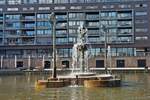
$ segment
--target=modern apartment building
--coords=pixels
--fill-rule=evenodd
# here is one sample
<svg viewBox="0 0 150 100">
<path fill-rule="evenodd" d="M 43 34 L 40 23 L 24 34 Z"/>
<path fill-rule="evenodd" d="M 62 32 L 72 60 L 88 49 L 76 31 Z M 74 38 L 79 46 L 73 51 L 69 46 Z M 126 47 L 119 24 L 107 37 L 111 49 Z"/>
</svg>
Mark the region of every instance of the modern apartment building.
<svg viewBox="0 0 150 100">
<path fill-rule="evenodd" d="M 134 67 L 139 66 L 150 66 L 148 59 L 149 58 L 150 48 L 150 1 L 148 0 L 0 0 L 0 45 L 1 67 L 9 67 L 13 64 L 15 64 L 11 66 L 30 66 L 36 67 L 42 66 L 49 65 L 51 61 L 52 55 L 52 26 L 49 17 L 52 12 L 54 12 L 57 20 L 55 29 L 56 33 L 56 39 L 57 57 L 60 62 L 57 66 L 61 66 L 64 64 L 71 65 L 72 49 L 74 43 L 76 43 L 77 37 L 77 33 L 78 27 L 82 24 L 84 24 L 88 30 L 88 39 L 90 44 L 92 48 L 90 49 L 92 57 L 93 57 L 91 67 L 103 67 L 104 62 L 103 57 L 105 51 L 104 46 L 105 36 L 102 28 L 103 24 L 107 29 L 107 44 L 110 45 L 113 62 L 113 66 L 123 67 L 126 66 Z M 35 65 L 41 61 L 41 65 Z M 9 61 L 9 65 L 5 64 Z"/>
</svg>

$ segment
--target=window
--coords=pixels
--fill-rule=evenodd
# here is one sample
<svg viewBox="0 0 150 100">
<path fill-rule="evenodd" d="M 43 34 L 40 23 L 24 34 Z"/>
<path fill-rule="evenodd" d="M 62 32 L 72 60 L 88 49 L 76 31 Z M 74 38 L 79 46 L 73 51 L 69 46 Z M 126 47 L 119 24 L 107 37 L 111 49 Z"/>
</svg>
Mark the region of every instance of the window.
<svg viewBox="0 0 150 100">
<path fill-rule="evenodd" d="M 131 18 L 132 16 L 132 12 L 128 11 L 130 12 L 118 12 L 118 18 Z"/>
<path fill-rule="evenodd" d="M 69 29 L 69 34 L 76 34 L 77 33 L 77 29 Z"/>
<path fill-rule="evenodd" d="M 99 27 L 99 22 L 88 22 L 88 26 L 91 27 Z"/>
<path fill-rule="evenodd" d="M 69 26 L 72 27 L 74 26 L 79 27 L 80 25 L 84 25 L 84 21 L 69 21 Z"/>
<path fill-rule="evenodd" d="M 37 30 L 37 35 L 46 35 L 51 34 L 51 30 Z"/>
<path fill-rule="evenodd" d="M 138 28 L 134 30 L 137 32 L 144 32 L 144 33 L 148 31 L 148 29 L 146 28 Z"/>
<path fill-rule="evenodd" d="M 132 25 L 132 21 L 118 21 L 118 25 L 121 26 L 128 26 L 128 27 Z"/>
<path fill-rule="evenodd" d="M 5 4 L 5 0 L 0 0 L 0 4 Z"/>
<path fill-rule="evenodd" d="M 121 8 L 130 8 L 131 6 L 132 5 L 127 5 L 123 4 L 118 6 Z"/>
<path fill-rule="evenodd" d="M 71 55 L 69 54 L 70 50 L 69 52 L 70 49 L 63 48 L 61 49 L 57 49 L 58 51 L 58 53 L 57 53 L 59 57 L 69 57 Z"/>
<path fill-rule="evenodd" d="M 37 37 L 36 41 L 37 43 L 37 45 L 48 45 L 52 44 L 52 40 L 50 38 L 46 37 Z"/>
<path fill-rule="evenodd" d="M 59 21 L 66 20 L 67 19 L 67 15 L 56 15 L 56 19 Z"/>
<path fill-rule="evenodd" d="M 136 37 L 136 40 L 148 40 L 148 36 L 142 36 L 140 37 Z"/>
<path fill-rule="evenodd" d="M 132 34 L 132 29 L 119 29 L 118 32 L 118 34 Z"/>
<path fill-rule="evenodd" d="M 37 0 L 23 0 L 23 4 L 33 4 L 37 3 Z"/>
<path fill-rule="evenodd" d="M 35 24 L 33 23 L 25 23 L 23 26 L 23 28 L 34 28 L 35 26 Z"/>
<path fill-rule="evenodd" d="M 54 0 L 54 3 L 69 3 L 69 1 L 67 0 Z"/>
<path fill-rule="evenodd" d="M 22 35 L 27 36 L 32 36 L 36 33 L 33 31 L 24 31 Z"/>
<path fill-rule="evenodd" d="M 67 23 L 63 22 L 62 23 L 58 23 L 56 24 L 56 28 L 67 28 Z"/>
<path fill-rule="evenodd" d="M 77 19 L 81 19 L 79 20 L 84 19 L 84 15 L 85 17 L 84 13 L 69 13 L 69 19 L 74 19 L 72 20 Z"/>
<path fill-rule="evenodd" d="M 117 17 L 117 12 L 108 12 L 110 11 L 104 12 L 102 10 L 101 15 L 101 17 L 104 18 L 106 17 L 115 18 Z"/>
<path fill-rule="evenodd" d="M 69 68 L 69 61 L 65 60 L 66 61 L 62 61 L 62 67 L 65 68 Z"/>
<path fill-rule="evenodd" d="M 47 4 L 52 3 L 53 0 L 39 0 L 39 4 Z"/>
<path fill-rule="evenodd" d="M 100 39 L 99 37 L 90 37 L 88 39 L 90 44 L 91 43 L 97 43 L 101 40 Z"/>
<path fill-rule="evenodd" d="M 21 4 L 21 0 L 8 0 L 8 2 L 7 0 L 8 4 Z"/>
<path fill-rule="evenodd" d="M 69 43 L 76 43 L 76 37 L 69 37 L 68 42 Z"/>
<path fill-rule="evenodd" d="M 20 15 L 6 15 L 6 20 L 20 20 Z"/>
<path fill-rule="evenodd" d="M 87 14 L 86 17 L 86 19 L 91 20 L 98 20 L 99 19 L 99 15 L 97 14 Z"/>
<path fill-rule="evenodd" d="M 63 39 L 61 36 L 60 38 L 56 38 L 56 44 L 60 44 L 65 45 L 63 44 L 68 43 L 68 39 L 63 37 Z"/>
<path fill-rule="evenodd" d="M 50 29 L 51 27 L 51 26 L 50 22 L 46 21 L 40 21 L 38 22 L 37 23 L 37 28 L 46 28 Z"/>
<path fill-rule="evenodd" d="M 19 22 L 6 22 L 6 28 L 13 28 L 16 29 L 21 27 L 19 26 L 21 26 Z"/>
<path fill-rule="evenodd" d="M 120 68 L 125 67 L 125 60 L 117 60 L 117 67 L 122 67 Z"/>
<path fill-rule="evenodd" d="M 97 29 L 91 29 L 87 31 L 89 35 L 95 34 L 93 35 L 99 35 L 99 30 Z"/>
<path fill-rule="evenodd" d="M 146 67 L 146 60 L 144 59 L 140 59 L 138 60 L 137 61 L 137 66 L 140 67 Z"/>
<path fill-rule="evenodd" d="M 96 60 L 96 68 L 104 68 L 104 60 Z"/>
<path fill-rule="evenodd" d="M 84 3 L 84 0 L 70 0 L 70 3 Z"/>
<path fill-rule="evenodd" d="M 135 15 L 138 16 L 146 16 L 147 14 L 147 12 L 143 11 L 138 11 L 140 12 L 135 12 Z"/>
<path fill-rule="evenodd" d="M 57 36 L 62 35 L 67 35 L 67 31 L 65 30 L 58 30 L 56 31 L 56 35 L 59 35 Z"/>
<path fill-rule="evenodd" d="M 138 24 L 144 24 L 148 23 L 148 21 L 143 19 L 138 19 L 140 20 L 135 20 L 135 23 Z"/>
<path fill-rule="evenodd" d="M 49 20 L 49 18 L 50 14 L 37 14 L 37 19 L 42 20 Z"/>
</svg>

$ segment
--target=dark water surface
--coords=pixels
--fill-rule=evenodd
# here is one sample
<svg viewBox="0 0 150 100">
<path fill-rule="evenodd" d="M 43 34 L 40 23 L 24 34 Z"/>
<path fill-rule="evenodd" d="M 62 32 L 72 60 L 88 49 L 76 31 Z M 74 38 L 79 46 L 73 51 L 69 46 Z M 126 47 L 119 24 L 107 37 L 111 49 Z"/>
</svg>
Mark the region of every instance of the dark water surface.
<svg viewBox="0 0 150 100">
<path fill-rule="evenodd" d="M 122 80 L 123 78 L 122 87 L 112 88 L 94 88 L 74 87 L 67 87 L 55 89 L 45 88 L 47 89 L 39 89 L 35 88 L 35 81 L 38 79 L 46 78 L 46 76 L 44 75 L 37 75 L 29 74 L 17 76 L 0 76 L 0 100 L 150 100 L 150 74 L 146 73 L 134 73 L 130 74 L 125 73 L 127 74 L 122 74 Z"/>
</svg>

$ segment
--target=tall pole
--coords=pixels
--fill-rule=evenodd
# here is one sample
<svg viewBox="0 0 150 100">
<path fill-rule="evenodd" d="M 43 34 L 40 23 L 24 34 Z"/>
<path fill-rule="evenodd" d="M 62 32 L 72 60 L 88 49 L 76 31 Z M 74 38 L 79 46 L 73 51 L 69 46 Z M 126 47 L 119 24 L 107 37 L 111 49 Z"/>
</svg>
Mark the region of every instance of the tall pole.
<svg viewBox="0 0 150 100">
<path fill-rule="evenodd" d="M 56 45 L 55 47 L 56 43 L 56 38 L 55 40 L 56 36 L 55 28 L 56 26 L 56 18 L 54 13 L 52 12 L 50 16 L 50 21 L 52 25 L 52 29 L 53 39 L 53 67 L 52 74 L 52 78 L 55 78 L 53 79 L 57 78 L 56 67 Z"/>
<path fill-rule="evenodd" d="M 104 42 L 105 53 L 104 57 L 105 61 L 104 60 L 105 64 L 105 73 L 108 74 L 107 63 L 107 30 L 106 26 L 103 25 L 102 28 L 103 28 L 105 41 Z"/>
</svg>

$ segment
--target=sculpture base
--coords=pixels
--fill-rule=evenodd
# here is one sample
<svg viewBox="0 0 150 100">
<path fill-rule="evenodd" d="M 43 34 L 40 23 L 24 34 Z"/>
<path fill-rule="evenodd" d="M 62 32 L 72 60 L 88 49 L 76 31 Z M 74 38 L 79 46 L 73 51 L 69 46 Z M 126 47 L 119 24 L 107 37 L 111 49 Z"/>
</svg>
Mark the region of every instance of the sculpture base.
<svg viewBox="0 0 150 100">
<path fill-rule="evenodd" d="M 117 87 L 121 86 L 121 80 L 119 79 L 111 79 L 109 80 L 85 80 L 84 82 L 84 86 L 87 87 Z"/>
<path fill-rule="evenodd" d="M 36 84 L 38 86 L 42 86 L 46 88 L 56 88 L 65 87 L 69 85 L 70 85 L 69 81 L 64 80 L 52 79 L 48 79 L 46 80 L 38 80 Z"/>
<path fill-rule="evenodd" d="M 37 85 L 43 86 L 47 88 L 56 88 L 65 87 L 71 85 L 75 85 L 87 87 L 116 87 L 121 86 L 121 80 L 112 75 L 108 74 L 103 74 L 99 75 L 93 74 L 76 74 L 72 76 L 71 75 L 65 76 L 60 76 L 57 78 L 49 78 L 46 80 L 39 80 L 37 81 Z"/>
</svg>

